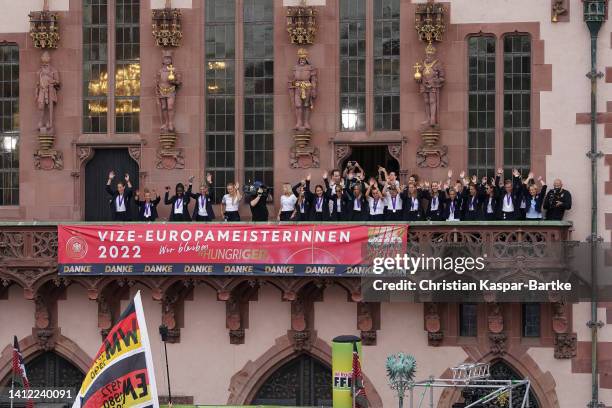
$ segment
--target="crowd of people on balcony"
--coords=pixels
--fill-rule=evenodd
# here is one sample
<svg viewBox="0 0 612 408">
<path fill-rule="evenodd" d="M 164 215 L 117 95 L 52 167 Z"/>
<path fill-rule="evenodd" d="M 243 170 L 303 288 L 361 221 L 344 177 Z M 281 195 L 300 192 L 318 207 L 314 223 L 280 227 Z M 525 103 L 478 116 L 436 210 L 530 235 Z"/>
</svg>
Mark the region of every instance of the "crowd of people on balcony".
<svg viewBox="0 0 612 408">
<path fill-rule="evenodd" d="M 503 169 L 498 169 L 495 178 L 469 176 L 463 171 L 453 181 L 453 171 L 449 170 L 445 181 L 423 181 L 415 174 L 410 176 L 405 184 L 401 184 L 396 173 L 379 166 L 377 176 L 367 177 L 358 162 L 349 162 L 343 172 L 337 169 L 322 174 L 322 183 L 312 186 L 312 178 L 310 174 L 294 185 L 287 183 L 283 185 L 278 204 L 277 220 L 290 222 L 399 221 L 481 221 L 562 220 L 566 211 L 571 209 L 572 198 L 559 179 L 554 180 L 553 188 L 549 190 L 543 178 L 530 173 L 524 178 L 518 170 L 513 169 L 511 178 L 503 180 Z M 217 220 L 213 209 L 212 175 L 208 174 L 198 193 L 193 192 L 193 177 L 189 177 L 187 190 L 181 182 L 176 185 L 174 194 L 170 195 L 170 186 L 166 187 L 164 204 L 170 207 L 169 221 L 192 221 L 207 222 Z M 128 174 L 113 188 L 114 172 L 110 172 L 105 189 L 111 197 L 110 205 L 114 221 L 130 221 L 130 204 L 133 199 L 138 211 L 137 221 L 154 221 L 158 219 L 157 207 L 162 201 L 154 190 L 134 193 Z M 244 201 L 250 207 L 253 221 L 269 221 L 268 205 L 270 196 L 267 187 L 259 181 L 240 189 L 239 183 L 228 183 L 226 194 L 220 199 L 224 222 L 240 221 L 239 207 Z M 189 207 L 192 200 L 196 202 L 190 215 Z"/>
</svg>

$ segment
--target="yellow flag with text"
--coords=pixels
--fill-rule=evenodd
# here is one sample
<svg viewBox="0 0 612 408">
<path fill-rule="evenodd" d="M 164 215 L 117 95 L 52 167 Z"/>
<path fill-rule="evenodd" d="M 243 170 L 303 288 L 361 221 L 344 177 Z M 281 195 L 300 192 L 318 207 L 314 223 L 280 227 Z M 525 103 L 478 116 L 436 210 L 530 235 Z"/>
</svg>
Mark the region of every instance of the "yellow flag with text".
<svg viewBox="0 0 612 408">
<path fill-rule="evenodd" d="M 72 408 L 98 408 L 102 407 L 125 408 L 159 408 L 151 350 L 139 291 L 134 298 L 123 312 L 118 321 L 108 334 L 97 354 L 91 367 L 88 371 Z"/>
</svg>

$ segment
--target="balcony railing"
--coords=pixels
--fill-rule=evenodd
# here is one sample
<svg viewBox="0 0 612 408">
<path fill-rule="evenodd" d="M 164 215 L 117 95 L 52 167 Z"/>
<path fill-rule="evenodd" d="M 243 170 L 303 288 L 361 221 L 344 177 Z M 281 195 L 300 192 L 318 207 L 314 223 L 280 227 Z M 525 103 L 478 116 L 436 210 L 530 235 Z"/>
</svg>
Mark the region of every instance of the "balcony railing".
<svg viewBox="0 0 612 408">
<path fill-rule="evenodd" d="M 408 224 L 408 254 L 414 256 L 444 256 L 451 251 L 454 256 L 480 256 L 487 254 L 490 269 L 511 269 L 519 265 L 526 267 L 547 268 L 555 268 L 562 267 L 557 245 L 571 240 L 572 222 L 528 222 L 413 222 Z M 57 222 L 5 222 L 0 224 L 0 270 L 20 270 L 24 273 L 28 273 L 34 268 L 53 268 L 57 266 Z"/>
<path fill-rule="evenodd" d="M 460 247 L 478 256 L 486 253 L 497 259 L 507 259 L 543 257 L 547 245 L 571 240 L 572 222 L 526 221 L 522 222 L 408 222 L 408 254 L 435 256 L 451 247 Z M 47 264 L 56 262 L 57 254 L 57 222 L 0 222 L 0 259 L 3 267 Z M 66 224 L 92 224 L 90 223 L 68 222 Z M 373 225 L 376 223 L 360 223 Z M 269 225 L 275 223 L 264 223 Z"/>
</svg>

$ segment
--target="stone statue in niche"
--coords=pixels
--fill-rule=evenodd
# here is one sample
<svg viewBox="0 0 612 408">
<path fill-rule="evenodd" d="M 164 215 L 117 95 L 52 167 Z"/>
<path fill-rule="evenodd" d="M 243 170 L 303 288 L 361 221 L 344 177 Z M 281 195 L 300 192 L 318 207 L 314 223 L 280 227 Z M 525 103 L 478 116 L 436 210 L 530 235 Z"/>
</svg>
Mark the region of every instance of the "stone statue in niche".
<svg viewBox="0 0 612 408">
<path fill-rule="evenodd" d="M 54 125 L 53 121 L 54 117 L 54 106 L 58 100 L 58 90 L 60 86 L 60 82 L 59 71 L 50 65 L 51 59 L 49 52 L 45 51 L 41 57 L 41 66 L 37 72 L 36 97 L 37 106 L 39 113 L 38 129 L 42 133 L 53 133 Z"/>
<path fill-rule="evenodd" d="M 419 85 L 420 91 L 424 99 L 426 119 L 422 124 L 424 129 L 431 128 L 439 128 L 439 109 L 440 91 L 445 81 L 445 75 L 442 65 L 436 57 L 436 48 L 430 43 L 426 48 L 425 53 L 425 57 L 421 64 L 417 62 L 414 67 L 415 69 L 414 79 Z"/>
<path fill-rule="evenodd" d="M 296 123 L 294 129 L 300 131 L 310 131 L 311 127 L 310 122 L 310 114 L 312 109 L 314 109 L 314 102 L 317 97 L 317 69 L 311 65 L 308 59 L 308 52 L 301 47 L 298 51 L 298 60 L 292 71 L 289 81 L 289 94 L 295 111 Z"/>
<path fill-rule="evenodd" d="M 180 73 L 173 65 L 172 51 L 166 50 L 162 54 L 162 66 L 157 73 L 156 82 L 156 95 L 160 118 L 161 125 L 160 129 L 162 133 L 168 132 L 175 133 L 174 121 L 175 113 L 175 105 L 177 90 L 180 86 L 182 82 Z"/>
<path fill-rule="evenodd" d="M 552 9 L 553 14 L 552 21 L 555 22 L 559 22 L 558 17 L 567 13 L 566 2 L 566 0 L 553 0 Z"/>
<path fill-rule="evenodd" d="M 50 315 L 48 307 L 42 295 L 37 295 L 34 300 L 35 302 L 35 324 L 37 329 L 47 329 L 50 325 Z"/>
</svg>

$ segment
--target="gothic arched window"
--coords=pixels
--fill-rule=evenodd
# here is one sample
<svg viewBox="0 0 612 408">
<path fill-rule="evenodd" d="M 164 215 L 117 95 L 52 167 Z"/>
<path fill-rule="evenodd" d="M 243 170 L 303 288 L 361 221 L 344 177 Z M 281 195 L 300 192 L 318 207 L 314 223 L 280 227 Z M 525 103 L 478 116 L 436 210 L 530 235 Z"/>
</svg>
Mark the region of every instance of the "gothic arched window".
<svg viewBox="0 0 612 408">
<path fill-rule="evenodd" d="M 304 406 L 332 407 L 332 376 L 331 369 L 325 364 L 305 353 L 288 362 L 272 373 L 258 390 L 251 404 L 255 405 Z"/>
<path fill-rule="evenodd" d="M 30 361 L 26 361 L 26 371 L 31 388 L 60 389 L 71 389 L 73 399 L 79 390 L 85 375 L 80 369 L 64 358 L 53 352 L 46 352 L 39 355 Z M 72 400 L 62 399 L 56 400 L 45 400 L 45 403 L 61 404 L 62 403 L 72 403 Z M 4 387 L 11 387 L 11 375 L 3 383 Z M 14 404 L 14 408 L 18 408 L 26 404 Z"/>
<path fill-rule="evenodd" d="M 491 379 L 496 380 L 518 380 L 526 378 L 520 375 L 504 361 L 500 360 L 490 364 L 490 369 Z M 525 387 L 518 387 L 513 390 L 512 395 L 513 400 L 512 407 L 509 407 L 508 402 L 504 402 L 500 399 L 496 399 L 483 405 L 482 408 L 517 408 L 521 407 L 522 400 L 525 391 Z M 492 391 L 491 388 L 464 388 L 462 393 L 466 406 L 474 402 L 488 394 Z M 530 390 L 529 395 L 529 404 L 526 405 L 526 408 L 540 408 L 540 405 L 534 393 Z"/>
</svg>

